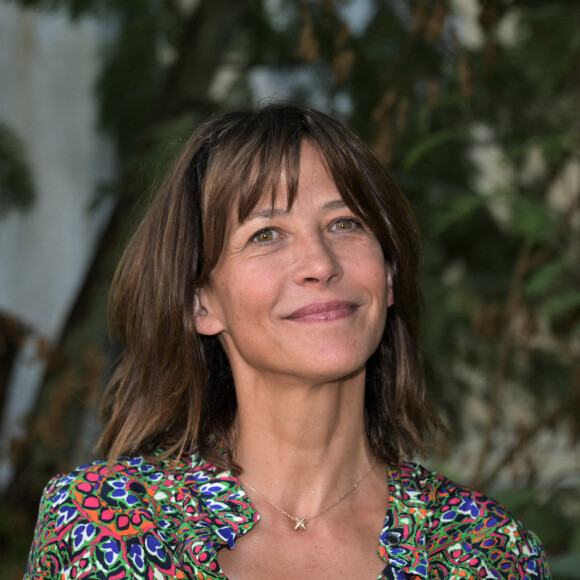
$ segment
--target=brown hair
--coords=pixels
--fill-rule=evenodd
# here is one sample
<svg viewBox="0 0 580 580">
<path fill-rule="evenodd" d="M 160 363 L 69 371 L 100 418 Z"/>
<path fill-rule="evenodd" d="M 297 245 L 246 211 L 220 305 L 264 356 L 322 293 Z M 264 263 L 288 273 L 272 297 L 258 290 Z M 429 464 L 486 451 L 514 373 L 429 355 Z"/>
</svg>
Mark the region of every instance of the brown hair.
<svg viewBox="0 0 580 580">
<path fill-rule="evenodd" d="M 216 336 L 199 336 L 194 329 L 194 289 L 202 287 L 219 259 L 224 243 L 228 218 L 236 208 L 242 222 L 265 194 L 275 197 L 282 168 L 287 176 L 288 206 L 292 205 L 297 190 L 302 142 L 306 140 L 318 149 L 346 204 L 359 216 L 377 236 L 392 270 L 394 299 L 380 345 L 367 363 L 365 418 L 367 434 L 375 454 L 391 464 L 424 448 L 425 439 L 440 422 L 426 394 L 418 338 L 422 300 L 417 271 L 421 254 L 420 235 L 407 200 L 367 146 L 345 126 L 325 114 L 303 106 L 276 103 L 254 112 L 232 112 L 202 124 L 186 143 L 125 252 L 114 278 L 111 296 L 111 324 L 123 347 L 121 358 L 108 387 L 103 410 L 108 422 L 99 444 L 111 461 L 120 455 L 148 453 L 161 445 L 168 456 L 195 444 L 206 458 L 223 467 L 239 469 L 232 461 L 231 430 L 238 406 L 229 362 Z M 215 441 L 222 441 L 225 453 L 216 451 Z"/>
</svg>

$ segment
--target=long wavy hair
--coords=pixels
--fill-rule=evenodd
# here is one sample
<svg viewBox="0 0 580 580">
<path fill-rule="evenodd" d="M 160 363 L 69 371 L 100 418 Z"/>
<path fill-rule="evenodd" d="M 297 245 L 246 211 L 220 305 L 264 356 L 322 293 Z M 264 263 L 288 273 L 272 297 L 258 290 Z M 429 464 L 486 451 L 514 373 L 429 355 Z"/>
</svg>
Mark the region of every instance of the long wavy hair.
<svg viewBox="0 0 580 580">
<path fill-rule="evenodd" d="M 273 104 L 253 112 L 233 111 L 202 124 L 188 140 L 170 170 L 121 259 L 113 281 L 110 300 L 110 324 L 123 350 L 104 397 L 103 414 L 107 422 L 99 444 L 111 461 L 122 455 L 148 454 L 162 446 L 166 457 L 196 446 L 206 458 L 220 467 L 241 471 L 233 461 L 232 430 L 237 408 L 235 386 L 229 362 L 217 336 L 199 336 L 194 325 L 194 297 L 196 288 L 204 287 L 224 248 L 228 218 L 234 211 L 242 222 L 266 195 L 275 200 L 281 172 L 285 171 L 288 207 L 292 205 L 298 186 L 301 147 L 306 140 L 317 149 L 347 206 L 365 222 L 377 237 L 392 271 L 394 299 L 380 344 L 366 365 L 365 426 L 372 449 L 379 458 L 391 464 L 425 449 L 425 441 L 441 423 L 426 393 L 418 335 L 422 297 L 417 275 L 421 254 L 420 234 L 407 200 L 368 147 L 342 123 L 314 109 L 291 104 Z"/>
</svg>

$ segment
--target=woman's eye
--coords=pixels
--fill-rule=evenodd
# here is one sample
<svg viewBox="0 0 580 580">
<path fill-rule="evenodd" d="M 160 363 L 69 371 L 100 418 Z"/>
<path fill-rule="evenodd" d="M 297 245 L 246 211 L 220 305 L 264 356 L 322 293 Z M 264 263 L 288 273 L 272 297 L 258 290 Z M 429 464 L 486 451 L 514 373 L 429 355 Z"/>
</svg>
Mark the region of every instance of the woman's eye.
<svg viewBox="0 0 580 580">
<path fill-rule="evenodd" d="M 278 235 L 277 231 L 271 228 L 265 228 L 255 233 L 252 237 L 251 241 L 259 244 L 262 243 L 267 243 L 272 241 L 276 239 Z"/>
<path fill-rule="evenodd" d="M 352 230 L 359 225 L 357 221 L 351 218 L 340 218 L 333 223 L 331 227 L 332 230 L 343 231 Z"/>
</svg>

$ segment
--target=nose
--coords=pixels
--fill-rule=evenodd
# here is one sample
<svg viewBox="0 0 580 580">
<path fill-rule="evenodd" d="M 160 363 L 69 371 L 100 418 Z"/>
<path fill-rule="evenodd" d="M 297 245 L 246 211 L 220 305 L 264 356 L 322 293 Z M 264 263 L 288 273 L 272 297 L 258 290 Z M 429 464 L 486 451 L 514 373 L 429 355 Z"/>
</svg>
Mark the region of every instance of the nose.
<svg viewBox="0 0 580 580">
<path fill-rule="evenodd" d="M 332 281 L 340 279 L 343 274 L 343 269 L 339 258 L 329 241 L 324 238 L 321 234 L 317 235 L 313 234 L 308 236 L 297 246 L 296 267 L 295 274 L 297 283 L 302 284 L 327 284 Z"/>
</svg>

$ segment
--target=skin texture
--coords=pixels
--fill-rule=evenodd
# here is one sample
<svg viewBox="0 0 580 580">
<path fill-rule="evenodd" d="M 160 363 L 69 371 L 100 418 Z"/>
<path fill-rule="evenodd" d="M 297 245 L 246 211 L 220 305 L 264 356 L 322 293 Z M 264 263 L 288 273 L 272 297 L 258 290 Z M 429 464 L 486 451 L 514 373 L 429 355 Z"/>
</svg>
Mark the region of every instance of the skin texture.
<svg viewBox="0 0 580 580">
<path fill-rule="evenodd" d="M 365 365 L 380 341 L 392 297 L 391 273 L 377 238 L 345 204 L 316 150 L 307 142 L 303 143 L 298 194 L 292 207 L 288 211 L 282 173 L 280 193 L 273 209 L 268 198 L 240 225 L 232 217 L 225 249 L 206 286 L 200 290 L 196 299 L 196 328 L 201 334 L 218 335 L 232 367 L 238 400 L 235 433 L 236 447 L 235 460 L 244 468 L 243 478 L 287 511 L 301 517 L 313 514 L 333 503 L 367 470 L 373 459 L 365 434 L 363 413 Z M 219 562 L 230 579 L 293 577 L 324 578 L 376 578 L 384 565 L 375 552 L 388 503 L 386 471 L 380 463 L 357 490 L 327 514 L 308 523 L 308 531 L 295 532 L 292 522 L 251 490 L 247 490 L 263 519 L 254 531 L 240 539 L 234 550 L 221 550 Z"/>
</svg>

